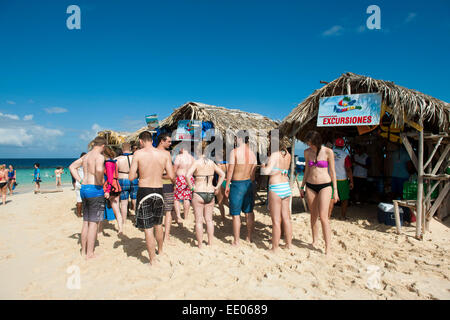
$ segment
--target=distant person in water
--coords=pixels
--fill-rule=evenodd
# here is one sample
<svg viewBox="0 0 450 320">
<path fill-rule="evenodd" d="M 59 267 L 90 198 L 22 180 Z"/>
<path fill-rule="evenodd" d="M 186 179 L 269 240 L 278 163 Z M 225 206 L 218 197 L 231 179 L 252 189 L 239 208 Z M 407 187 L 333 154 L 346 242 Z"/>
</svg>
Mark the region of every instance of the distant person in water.
<svg viewBox="0 0 450 320">
<path fill-rule="evenodd" d="M 76 202 L 76 213 L 78 217 L 82 217 L 82 200 L 80 192 L 81 188 L 81 184 L 77 181 L 75 179 L 75 184 Z M 77 170 L 78 174 L 81 179 L 85 178 L 84 177 L 83 167 L 81 165 Z M 80 158 L 81 158 L 87 153 L 83 152 L 80 154 Z"/>
<path fill-rule="evenodd" d="M 54 172 L 55 174 L 56 183 L 56 187 L 61 187 L 62 183 L 61 185 L 61 176 L 63 173 L 63 168 L 61 167 L 57 167 Z"/>
<path fill-rule="evenodd" d="M 240 235 L 241 221 L 240 216 L 242 211 L 246 214 L 247 234 L 246 240 L 252 243 L 252 236 L 254 228 L 255 215 L 253 211 L 254 205 L 254 183 L 257 164 L 257 159 L 255 154 L 250 148 L 248 144 L 248 136 L 241 136 L 248 134 L 244 129 L 236 139 L 237 147 L 230 152 L 230 160 L 227 169 L 227 178 L 225 194 L 229 199 L 230 207 L 230 214 L 233 220 L 233 233 L 234 239 L 232 243 L 233 246 L 239 246 L 240 240 Z"/>
<path fill-rule="evenodd" d="M 0 192 L 2 199 L 3 205 L 6 205 L 6 198 L 8 179 L 8 171 L 5 164 L 1 164 L 3 165 L 0 165 Z"/>
<path fill-rule="evenodd" d="M 182 220 L 181 219 L 180 208 L 180 200 L 184 201 L 183 202 L 184 212 L 184 219 L 187 220 L 190 209 L 190 203 L 192 199 L 192 193 L 187 183 L 186 176 L 187 171 L 193 163 L 194 159 L 187 149 L 181 148 L 179 153 L 176 157 L 174 163 L 174 168 L 176 175 L 176 179 L 174 197 L 174 206 L 178 221 Z M 195 183 L 192 179 L 191 184 Z"/>
<path fill-rule="evenodd" d="M 168 153 L 153 147 L 152 134 L 147 131 L 143 131 L 139 136 L 139 140 L 142 148 L 135 152 L 129 174 L 130 180 L 134 180 L 139 174 L 139 187 L 137 195 L 136 221 L 135 226 L 144 231 L 147 248 L 149 255 L 150 264 L 153 264 L 156 257 L 155 246 L 155 238 L 158 245 L 158 256 L 163 253 L 164 232 L 162 226 L 164 214 L 163 187 L 162 176 L 163 178 L 164 170 L 171 181 L 175 182 L 175 174 L 172 164 L 172 160 Z"/>
<path fill-rule="evenodd" d="M 81 233 L 81 254 L 88 259 L 95 258 L 94 249 L 97 236 L 97 231 L 99 222 L 103 221 L 105 212 L 105 201 L 103 187 L 104 180 L 105 158 L 102 154 L 105 148 L 106 143 L 106 139 L 98 136 L 92 142 L 92 150 L 82 157 L 72 163 L 69 167 L 71 173 L 81 185 L 81 195 L 83 203 L 83 225 Z M 78 174 L 78 168 L 83 167 L 84 178 L 82 179 Z"/>
<path fill-rule="evenodd" d="M 36 193 L 40 192 L 40 184 L 42 180 L 41 181 L 40 172 L 40 168 L 39 170 L 40 164 L 35 162 L 34 167 L 33 182 L 35 182 L 35 188 L 34 193 Z"/>
<path fill-rule="evenodd" d="M 195 231 L 199 249 L 202 248 L 203 242 L 203 221 L 206 221 L 206 229 L 208 236 L 208 245 L 211 246 L 213 244 L 214 234 L 213 211 L 215 202 L 215 196 L 219 191 L 226 175 L 215 162 L 207 158 L 206 149 L 208 145 L 208 141 L 202 141 L 202 143 L 197 145 L 200 147 L 200 158 L 196 160 L 186 173 L 187 182 L 190 188 L 193 192 L 192 202 L 195 216 Z M 218 185 L 214 188 L 213 183 L 214 173 L 218 173 Z M 195 186 L 190 182 L 195 180 Z M 191 179 L 193 175 L 195 179 Z"/>
<path fill-rule="evenodd" d="M 9 195 L 12 195 L 16 185 L 16 171 L 11 164 L 10 166 L 9 164 L 8 177 L 8 181 Z"/>
</svg>

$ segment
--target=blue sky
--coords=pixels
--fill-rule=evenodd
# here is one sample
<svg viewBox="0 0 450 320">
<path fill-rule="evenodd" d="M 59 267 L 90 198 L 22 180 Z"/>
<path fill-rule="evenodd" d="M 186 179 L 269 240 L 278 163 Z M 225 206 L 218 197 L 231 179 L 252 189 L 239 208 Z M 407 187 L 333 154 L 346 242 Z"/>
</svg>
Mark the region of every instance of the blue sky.
<svg viewBox="0 0 450 320">
<path fill-rule="evenodd" d="M 161 120 L 186 101 L 195 101 L 258 113 L 281 120 L 299 103 L 321 85 L 320 80 L 330 81 L 347 71 L 393 81 L 398 84 L 421 91 L 448 102 L 450 98 L 448 78 L 449 70 L 450 2 L 445 0 L 415 1 L 261 1 L 245 0 L 136 1 L 105 1 L 65 0 L 45 1 L 1 0 L 0 5 L 0 152 L 1 158 L 18 157 L 77 157 L 98 129 L 133 131 L 145 125 L 144 115 L 156 112 Z M 81 30 L 69 30 L 66 26 L 67 6 L 77 4 L 81 10 Z M 377 4 L 381 10 L 381 30 L 366 29 L 367 6 Z"/>
</svg>

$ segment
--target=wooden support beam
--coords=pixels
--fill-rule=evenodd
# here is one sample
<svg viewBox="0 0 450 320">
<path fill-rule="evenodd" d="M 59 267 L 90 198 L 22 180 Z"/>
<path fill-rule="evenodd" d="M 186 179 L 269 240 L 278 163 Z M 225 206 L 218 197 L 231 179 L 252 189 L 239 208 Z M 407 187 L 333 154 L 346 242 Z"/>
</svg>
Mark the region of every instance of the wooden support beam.
<svg viewBox="0 0 450 320">
<path fill-rule="evenodd" d="M 448 181 L 445 186 L 443 190 L 440 193 L 438 197 L 435 201 L 429 212 L 428 211 L 426 219 L 429 220 L 432 218 L 436 210 L 438 209 L 442 202 L 446 197 L 450 189 L 450 181 Z"/>
<path fill-rule="evenodd" d="M 424 136 L 423 130 L 419 132 L 418 156 L 418 175 L 417 196 L 417 200 L 416 207 L 417 205 L 416 233 L 416 239 L 423 239 L 422 235 L 422 221 L 424 221 L 423 216 L 423 177 L 424 173 L 423 168 L 424 138 Z M 422 119 L 420 122 L 420 126 L 423 126 Z"/>
<path fill-rule="evenodd" d="M 401 135 L 402 142 L 410 157 L 410 158 L 414 165 L 417 171 L 418 171 L 418 161 L 416 156 L 409 141 L 407 137 L 403 132 Z"/>
<path fill-rule="evenodd" d="M 433 151 L 429 157 L 427 162 L 426 162 L 424 166 L 424 171 L 431 162 L 441 143 L 443 139 L 443 137 L 440 137 L 438 141 L 435 146 Z"/>
<path fill-rule="evenodd" d="M 431 200 L 431 196 L 432 194 L 438 186 L 440 181 L 439 181 L 430 189 L 425 198 L 425 201 L 429 201 Z"/>
<path fill-rule="evenodd" d="M 450 150 L 450 144 L 447 144 L 445 149 L 443 153 L 441 155 L 432 172 L 433 175 L 435 175 L 439 169 L 442 163 L 446 158 L 447 155 Z"/>
</svg>

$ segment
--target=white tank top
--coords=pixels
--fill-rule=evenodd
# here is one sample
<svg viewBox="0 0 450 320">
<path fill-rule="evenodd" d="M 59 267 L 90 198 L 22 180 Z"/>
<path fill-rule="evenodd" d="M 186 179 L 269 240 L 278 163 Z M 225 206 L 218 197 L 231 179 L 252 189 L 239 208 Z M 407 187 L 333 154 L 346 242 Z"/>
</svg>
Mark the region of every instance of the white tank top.
<svg viewBox="0 0 450 320">
<path fill-rule="evenodd" d="M 334 148 L 333 150 L 335 157 L 335 162 L 336 180 L 346 180 L 347 178 L 347 174 L 345 170 L 345 158 L 349 155 L 343 150 Z"/>
<path fill-rule="evenodd" d="M 368 170 L 359 165 L 358 165 L 355 163 L 355 166 L 353 172 L 353 176 L 356 177 L 363 178 L 367 178 L 368 174 Z M 355 154 L 354 156 L 355 162 L 359 162 L 360 163 L 366 164 L 366 163 L 368 156 L 367 154 L 363 154 L 361 155 Z"/>
</svg>

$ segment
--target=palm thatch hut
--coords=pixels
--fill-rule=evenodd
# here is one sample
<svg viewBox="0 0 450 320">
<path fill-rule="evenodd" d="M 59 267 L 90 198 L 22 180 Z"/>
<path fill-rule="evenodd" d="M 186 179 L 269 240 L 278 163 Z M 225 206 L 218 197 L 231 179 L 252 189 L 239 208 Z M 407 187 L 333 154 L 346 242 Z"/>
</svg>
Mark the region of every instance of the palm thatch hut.
<svg viewBox="0 0 450 320">
<path fill-rule="evenodd" d="M 215 130 L 220 132 L 224 140 L 230 132 L 235 134 L 240 130 L 254 130 L 260 134 L 257 139 L 258 152 L 262 153 L 266 152 L 269 144 L 269 140 L 267 136 L 270 130 L 278 128 L 280 123 L 269 118 L 259 114 L 246 112 L 236 109 L 229 109 L 197 102 L 188 102 L 183 105 L 175 109 L 173 113 L 159 123 L 160 128 L 165 128 L 172 132 L 176 130 L 178 126 L 178 121 L 183 120 L 199 120 L 205 122 L 212 122 Z M 136 143 L 140 132 L 147 130 L 147 127 L 144 127 L 127 137 L 127 141 Z"/>
<path fill-rule="evenodd" d="M 420 92 L 397 85 L 389 81 L 379 80 L 349 72 L 330 82 L 321 88 L 316 90 L 296 107 L 291 112 L 282 122 L 280 126 L 281 135 L 294 136 L 301 141 L 307 132 L 313 128 L 326 135 L 331 131 L 337 135 L 341 134 L 354 135 L 358 135 L 357 128 L 354 126 L 345 127 L 321 128 L 316 127 L 320 98 L 338 95 L 365 93 L 381 93 L 383 104 L 387 105 L 392 111 L 390 114 L 394 123 L 401 128 L 408 121 L 419 123 L 421 119 L 426 131 L 437 132 L 448 132 L 450 119 L 450 104 Z"/>
<path fill-rule="evenodd" d="M 310 129 L 320 132 L 325 141 L 333 141 L 337 137 L 346 137 L 348 141 L 380 140 L 382 136 L 380 129 L 385 122 L 361 134 L 357 126 L 316 127 L 319 108 L 319 98 L 339 95 L 365 93 L 380 93 L 382 98 L 382 113 L 380 119 L 388 118 L 388 124 L 400 128 L 399 140 L 405 147 L 418 173 L 417 200 L 408 202 L 394 201 L 396 208 L 400 205 L 409 206 L 417 211 L 416 237 L 421 239 L 427 223 L 439 207 L 448 206 L 449 200 L 450 176 L 444 172 L 450 163 L 447 155 L 450 150 L 449 125 L 450 119 L 450 104 L 420 92 L 397 85 L 389 81 L 379 80 L 352 73 L 346 73 L 316 90 L 296 107 L 282 122 L 280 126 L 281 135 L 302 140 Z M 440 185 L 439 197 L 431 204 L 431 194 L 439 184 L 439 182 L 424 195 L 423 185 L 424 179 L 443 182 L 444 186 Z M 400 220 L 396 209 L 396 216 L 397 230 L 400 234 Z M 428 153 L 428 160 L 424 162 L 424 153 Z M 411 143 L 407 138 L 416 139 Z M 387 140 L 389 144 L 390 135 Z M 417 150 L 413 150 L 415 145 Z"/>
</svg>

